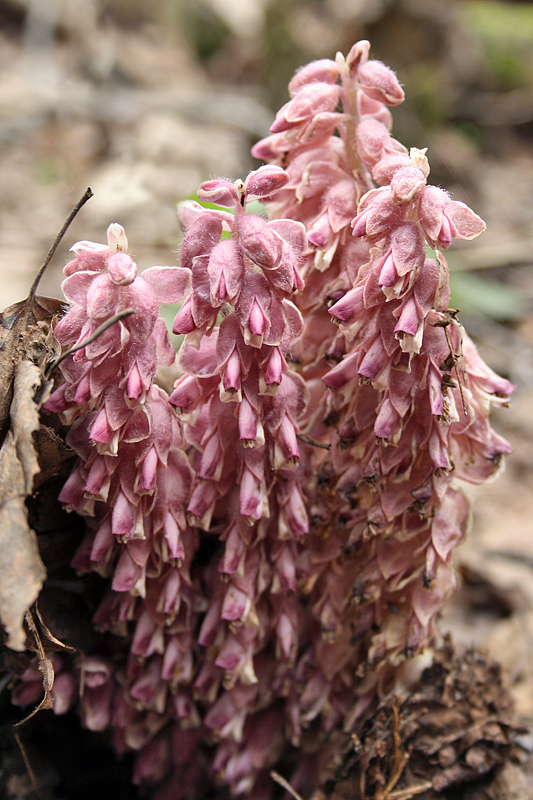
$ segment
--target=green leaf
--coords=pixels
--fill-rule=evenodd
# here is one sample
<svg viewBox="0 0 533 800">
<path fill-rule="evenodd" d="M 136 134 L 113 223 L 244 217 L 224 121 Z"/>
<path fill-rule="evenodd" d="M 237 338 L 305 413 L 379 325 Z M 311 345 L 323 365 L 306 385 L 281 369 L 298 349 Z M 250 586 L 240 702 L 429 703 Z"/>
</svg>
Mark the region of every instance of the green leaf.
<svg viewBox="0 0 533 800">
<path fill-rule="evenodd" d="M 166 324 L 169 333 L 170 339 L 177 352 L 180 348 L 184 338 L 184 334 L 177 335 L 172 332 L 173 325 L 175 317 L 181 307 L 181 303 L 168 305 L 160 305 L 160 314 Z"/>
<path fill-rule="evenodd" d="M 452 272 L 450 274 L 450 282 L 452 295 L 451 306 L 460 308 L 464 312 L 476 313 L 497 320 L 515 320 L 521 318 L 525 312 L 522 295 L 513 287 L 466 272 Z"/>
</svg>

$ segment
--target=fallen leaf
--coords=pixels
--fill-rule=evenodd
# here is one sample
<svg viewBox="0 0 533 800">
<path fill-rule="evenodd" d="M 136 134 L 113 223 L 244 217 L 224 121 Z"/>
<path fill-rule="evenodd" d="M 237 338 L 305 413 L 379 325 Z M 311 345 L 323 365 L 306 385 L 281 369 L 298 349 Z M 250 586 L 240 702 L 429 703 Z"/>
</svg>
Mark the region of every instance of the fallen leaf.
<svg viewBox="0 0 533 800">
<path fill-rule="evenodd" d="M 42 363 L 43 355 L 50 347 L 50 327 L 52 319 L 64 312 L 65 305 L 58 300 L 42 297 L 31 297 L 10 307 L 0 314 L 0 385 L 2 389 L 0 396 L 0 441 L 4 440 L 9 424 L 9 413 L 13 398 L 13 386 L 16 367 L 22 361 L 27 360 L 37 365 Z"/>
<path fill-rule="evenodd" d="M 29 526 L 26 498 L 32 491 L 34 478 L 39 471 L 38 459 L 33 442 L 33 435 L 39 426 L 39 407 L 49 394 L 50 382 L 45 380 L 40 367 L 25 359 L 14 366 L 13 398 L 10 411 L 10 426 L 0 450 L 0 617 L 8 634 L 7 646 L 18 651 L 25 650 L 26 634 L 23 627 L 24 616 L 37 597 L 42 587 L 46 574 L 38 549 L 36 536 Z"/>
</svg>

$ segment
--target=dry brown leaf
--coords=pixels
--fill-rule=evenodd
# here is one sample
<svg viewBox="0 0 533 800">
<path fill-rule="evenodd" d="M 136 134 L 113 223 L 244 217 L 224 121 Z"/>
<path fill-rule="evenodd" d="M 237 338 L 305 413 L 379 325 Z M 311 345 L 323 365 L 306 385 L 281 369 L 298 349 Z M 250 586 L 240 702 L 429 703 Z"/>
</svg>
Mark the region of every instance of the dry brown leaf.
<svg viewBox="0 0 533 800">
<path fill-rule="evenodd" d="M 36 629 L 38 627 L 39 639 L 44 650 L 52 650 L 72 653 L 76 652 L 76 648 L 70 646 L 59 640 L 50 630 L 44 621 L 36 603 L 35 608 L 35 612 L 37 620 Z"/>
<path fill-rule="evenodd" d="M 31 361 L 25 360 L 15 364 L 13 398 L 10 413 L 11 425 L 0 451 L 0 617 L 8 634 L 7 646 L 18 651 L 25 650 L 26 634 L 23 627 L 24 616 L 39 594 L 46 575 L 38 550 L 36 536 L 29 526 L 26 498 L 32 491 L 34 478 L 40 469 L 33 442 L 33 434 L 39 426 L 39 406 L 49 393 L 50 383 L 44 379 L 41 369 Z M 40 402 L 35 402 L 37 394 Z"/>
<path fill-rule="evenodd" d="M 0 396 L 0 441 L 4 440 L 9 424 L 9 413 L 13 398 L 13 387 L 16 367 L 22 361 L 27 360 L 35 364 L 41 364 L 50 344 L 50 323 L 54 316 L 63 313 L 65 306 L 58 300 L 50 298 L 31 297 L 10 307 L 0 314 L 0 385 L 2 389 Z"/>
</svg>

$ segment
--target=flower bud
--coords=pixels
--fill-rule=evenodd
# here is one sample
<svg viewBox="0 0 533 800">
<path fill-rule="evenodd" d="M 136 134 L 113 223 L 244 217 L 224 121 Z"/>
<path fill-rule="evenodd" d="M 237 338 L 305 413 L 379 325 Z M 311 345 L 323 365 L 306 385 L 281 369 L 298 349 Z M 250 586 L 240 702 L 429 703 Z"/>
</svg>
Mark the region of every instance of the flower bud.
<svg viewBox="0 0 533 800">
<path fill-rule="evenodd" d="M 127 285 L 133 282 L 137 274 L 137 265 L 128 254 L 122 252 L 118 252 L 112 254 L 108 260 L 107 265 L 109 274 L 113 283 L 120 285 Z"/>
<path fill-rule="evenodd" d="M 270 199 L 281 188 L 288 183 L 289 177 L 285 170 L 275 165 L 265 165 L 250 173 L 247 177 L 245 183 L 245 189 L 247 201 L 258 199 Z"/>
<path fill-rule="evenodd" d="M 200 200 L 207 201 L 226 208 L 233 208 L 240 203 L 240 199 L 234 185 L 225 179 L 220 178 L 204 182 L 200 186 L 198 190 L 198 196 Z"/>
<path fill-rule="evenodd" d="M 370 60 L 360 66 L 357 73 L 357 79 L 359 84 L 365 93 L 372 98 L 388 105 L 397 105 L 403 102 L 404 98 L 404 93 L 393 71 L 381 62 L 376 60 Z"/>
</svg>

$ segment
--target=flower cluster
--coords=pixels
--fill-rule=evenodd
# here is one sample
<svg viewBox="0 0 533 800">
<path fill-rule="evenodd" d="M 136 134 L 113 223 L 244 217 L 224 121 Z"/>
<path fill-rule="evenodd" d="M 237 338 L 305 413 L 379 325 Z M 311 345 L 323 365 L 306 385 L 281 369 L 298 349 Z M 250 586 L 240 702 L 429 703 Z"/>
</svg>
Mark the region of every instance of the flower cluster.
<svg viewBox="0 0 533 800">
<path fill-rule="evenodd" d="M 195 686 L 201 697 L 219 697 L 205 717 L 205 725 L 221 739 L 214 758 L 215 767 L 239 794 L 252 789 L 259 769 L 273 765 L 284 739 L 282 705 L 266 710 L 290 686 L 299 648 L 299 599 L 297 595 L 297 564 L 301 539 L 308 531 L 308 518 L 300 486 L 301 474 L 297 419 L 305 409 L 306 397 L 303 379 L 288 370 L 285 355 L 302 329 L 301 316 L 290 299 L 303 286 L 298 270 L 298 260 L 307 243 L 303 224 L 285 219 L 269 222 L 245 211 L 248 201 L 268 198 L 288 181 L 283 169 L 272 165 L 252 172 L 244 183 L 213 180 L 201 185 L 198 196 L 229 210 L 205 210 L 193 202 L 182 205 L 181 216 L 187 227 L 179 262 L 192 270 L 192 288 L 174 322 L 174 333 L 187 334 L 178 358 L 183 374 L 169 400 L 180 410 L 186 440 L 196 448 L 193 463 L 195 478 L 187 511 L 190 523 L 216 534 L 225 545 L 209 569 L 209 604 L 197 639 L 207 652 Z M 225 227 L 230 237 L 219 239 Z"/>
<path fill-rule="evenodd" d="M 278 112 L 271 134 L 252 151 L 267 163 L 242 181 L 210 180 L 201 185 L 198 195 L 209 207 L 187 200 L 179 209 L 185 232 L 178 267 L 153 267 L 138 275 L 121 226 L 110 225 L 107 246 L 81 241 L 65 270 L 64 293 L 72 305 L 54 332 L 65 351 L 74 348 L 61 364 L 62 381 L 45 406 L 69 426 L 68 441 L 80 458 L 59 499 L 88 520 L 88 532 L 72 563 L 77 570 L 99 572 L 108 587 L 93 620 L 99 629 L 117 634 L 117 646 L 81 656 L 74 671 L 56 656 L 55 711 L 62 714 L 80 692 L 82 724 L 97 731 L 112 726 L 116 751 L 137 750 L 134 781 L 154 786 L 157 799 L 204 796 L 214 775 L 239 796 L 270 798 L 269 768 L 286 767 L 293 787 L 305 794 L 320 779 L 335 729 L 353 730 L 401 662 L 435 640 L 435 618 L 454 585 L 453 550 L 465 534 L 470 509 L 457 481 L 481 482 L 494 474 L 509 445 L 489 426 L 490 407 L 505 404 L 513 386 L 486 367 L 451 310 L 445 251 L 454 238 L 474 238 L 485 225 L 471 210 L 428 183 L 429 165 L 424 151 L 408 151 L 390 135 L 390 107 L 402 102 L 404 93 L 390 69 L 368 58 L 369 43 L 359 41 L 347 56 L 308 64 L 290 81 L 291 100 Z M 185 337 L 178 356 L 180 375 L 170 396 L 154 383 L 158 365 L 173 365 L 175 358 L 158 305 L 183 300 L 173 330 Z M 36 698 L 38 672 L 32 667 L 24 676 L 15 698 L 21 704 Z M 247 204 L 258 199 L 268 208 L 269 221 L 248 211 Z"/>
<path fill-rule="evenodd" d="M 401 102 L 404 95 L 393 73 L 380 63 L 368 60 L 368 42 L 356 43 L 346 59 L 318 61 L 303 68 L 288 86 L 294 98 L 279 112 L 270 137 L 254 148 L 255 156 L 284 163 L 291 179 L 268 209 L 274 217 L 289 215 L 306 223 L 310 245 L 306 254 L 306 284 L 298 303 L 308 326 L 297 348 L 301 371 L 312 381 L 319 375 L 331 392 L 315 389 L 316 402 L 308 415 L 308 433 L 332 447 L 329 455 L 316 461 L 316 478 L 306 487 L 316 531 L 329 540 L 329 551 L 319 578 L 322 628 L 337 642 L 351 629 L 358 662 L 358 678 L 352 683 L 355 703 L 347 718 L 354 722 L 372 697 L 375 685 L 389 674 L 385 668 L 420 650 L 435 637 L 435 618 L 454 586 L 453 549 L 465 535 L 470 508 L 456 480 L 478 483 L 493 475 L 510 446 L 489 427 L 490 406 L 505 404 L 514 385 L 494 374 L 482 361 L 451 310 L 447 265 L 442 253 L 456 237 L 471 239 L 486 227 L 464 203 L 452 201 L 444 190 L 427 185 L 429 167 L 425 152 L 413 149 L 410 153 L 390 135 L 390 114 L 386 106 Z M 337 335 L 326 321 L 327 316 L 339 326 Z"/>
<path fill-rule="evenodd" d="M 72 560 L 77 570 L 93 570 L 110 579 L 109 589 L 94 617 L 96 627 L 130 638 L 113 653 L 97 653 L 84 656 L 69 680 L 80 688 L 82 724 L 99 731 L 113 724 L 116 750 L 140 750 L 135 779 L 141 781 L 149 773 L 156 781 L 170 768 L 161 755 L 168 743 L 158 744 L 159 758 L 151 761 L 144 751 L 153 752 L 159 731 L 170 719 L 195 719 L 189 688 L 193 674 L 194 633 L 201 608 L 201 590 L 192 586 L 191 563 L 199 544 L 198 532 L 187 524 L 185 511 L 190 494 L 192 471 L 185 452 L 181 429 L 167 394 L 153 383 L 158 365 L 172 366 L 176 356 L 159 310 L 160 302 L 175 303 L 189 290 L 190 273 L 178 267 L 152 267 L 137 275 L 137 266 L 128 254 L 125 231 L 115 223 L 108 228 L 108 246 L 83 241 L 74 246 L 75 259 L 66 265 L 63 292 L 72 305 L 54 331 L 64 350 L 76 349 L 61 365 L 63 380 L 46 404 L 46 410 L 56 412 L 69 427 L 67 441 L 80 457 L 58 499 L 88 519 L 88 533 Z M 58 714 L 69 704 L 59 684 L 55 689 Z"/>
<path fill-rule="evenodd" d="M 283 165 L 289 175 L 289 181 L 268 206 L 269 214 L 299 220 L 305 224 L 309 243 L 302 266 L 306 289 L 297 303 L 304 316 L 305 329 L 296 355 L 307 378 L 323 373 L 324 353 L 335 363 L 344 353 L 343 337 L 336 337 L 328 321 L 326 298 L 330 301 L 349 287 L 368 257 L 368 242 L 351 237 L 351 223 L 361 196 L 374 187 L 371 175 L 361 157 L 359 140 L 363 130 L 368 129 L 367 146 L 374 149 L 376 155 L 405 153 L 405 147 L 388 135 L 392 120 L 388 107 L 403 102 L 404 94 L 393 72 L 380 62 L 368 58 L 369 42 L 361 41 L 354 45 L 346 59 L 339 53 L 335 61 L 323 59 L 303 67 L 288 84 L 292 99 L 279 111 L 271 130 L 273 134 L 255 145 L 251 152 L 259 159 Z"/>
<path fill-rule="evenodd" d="M 79 349 L 62 364 L 64 380 L 46 405 L 70 425 L 68 441 L 81 457 L 60 495 L 61 501 L 90 519 L 89 532 L 72 562 L 78 570 L 95 570 L 111 578 L 110 589 L 94 616 L 97 627 L 124 635 L 132 630 L 129 656 L 110 660 L 92 654 L 80 664 L 84 676 L 90 664 L 100 664 L 97 694 L 91 693 L 91 680 L 75 678 L 82 691 L 82 718 L 89 727 L 113 725 L 116 750 L 138 749 L 136 780 L 154 783 L 167 776 L 166 791 L 177 793 L 189 766 L 176 745 L 185 735 L 197 744 L 215 734 L 220 741 L 212 765 L 240 793 L 253 787 L 262 769 L 271 766 L 283 744 L 284 712 L 268 708 L 275 696 L 283 697 L 298 655 L 300 627 L 296 578 L 301 538 L 308 532 L 308 519 L 300 483 L 301 474 L 297 419 L 307 404 L 304 381 L 287 369 L 286 354 L 303 327 L 300 314 L 290 299 L 303 285 L 297 268 L 307 241 L 302 223 L 286 220 L 270 222 L 245 211 L 248 201 L 271 196 L 288 178 L 280 167 L 264 167 L 236 184 L 221 180 L 203 183 L 198 195 L 230 210 L 206 210 L 196 203 L 184 204 L 181 211 L 186 230 L 179 268 L 151 268 L 138 278 L 121 229 L 111 225 L 109 248 L 84 242 L 74 246 L 78 257 L 66 267 L 64 291 L 73 306 L 55 330 L 62 347 Z M 157 363 L 170 364 L 175 357 L 158 314 L 159 302 L 174 302 L 185 294 L 173 331 L 185 335 L 178 362 L 183 374 L 170 398 L 153 383 Z M 262 731 L 266 713 L 278 747 L 269 747 Z M 105 320 L 118 320 L 91 343 L 96 328 Z M 119 284 L 113 267 L 118 251 L 122 268 Z M 130 308 L 137 313 L 117 319 Z M 202 781 L 198 760 L 196 781 Z"/>
</svg>

